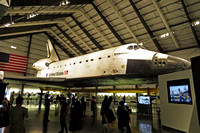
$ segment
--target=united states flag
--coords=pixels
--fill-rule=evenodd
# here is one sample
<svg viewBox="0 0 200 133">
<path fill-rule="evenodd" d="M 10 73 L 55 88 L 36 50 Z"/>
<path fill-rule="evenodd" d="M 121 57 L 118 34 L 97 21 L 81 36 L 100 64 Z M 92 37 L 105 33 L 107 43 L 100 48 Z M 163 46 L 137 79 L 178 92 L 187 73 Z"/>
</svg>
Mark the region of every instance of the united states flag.
<svg viewBox="0 0 200 133">
<path fill-rule="evenodd" d="M 27 57 L 17 55 L 4 53 L 2 52 L 0 52 L 0 70 L 4 71 L 8 71 L 22 73 L 26 73 L 26 69 L 28 60 Z"/>
</svg>

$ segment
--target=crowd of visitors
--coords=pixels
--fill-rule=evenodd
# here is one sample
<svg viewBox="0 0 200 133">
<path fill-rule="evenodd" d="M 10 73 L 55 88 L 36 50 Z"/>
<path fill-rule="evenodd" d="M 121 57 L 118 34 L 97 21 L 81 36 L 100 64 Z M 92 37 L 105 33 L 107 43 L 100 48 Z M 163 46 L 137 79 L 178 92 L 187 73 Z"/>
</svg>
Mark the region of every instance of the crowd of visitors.
<svg viewBox="0 0 200 133">
<path fill-rule="evenodd" d="M 60 131 L 57 133 L 64 133 L 64 132 L 68 133 L 69 131 L 73 133 L 80 133 L 83 128 L 82 123 L 82 119 L 87 116 L 86 115 L 86 105 L 87 105 L 84 97 L 82 97 L 80 101 L 76 96 L 68 97 L 64 97 L 64 95 L 63 95 L 55 97 L 56 101 L 54 101 L 55 104 L 59 104 L 60 108 Z M 131 133 L 131 130 L 129 125 L 130 119 L 129 113 L 126 109 L 124 103 L 125 103 L 124 98 L 121 102 L 120 100 L 118 107 L 117 112 L 115 112 L 115 106 L 112 97 L 105 96 L 104 100 L 102 102 L 101 107 L 100 114 L 102 118 L 102 132 L 105 133 L 113 133 L 115 129 L 114 125 L 114 121 L 118 118 L 118 129 L 119 133 Z M 0 118 L 0 127 L 4 127 L 3 129 L 3 133 L 25 133 L 24 120 L 26 118 L 28 118 L 28 109 L 24 107 L 22 107 L 23 102 L 23 98 L 20 94 L 16 99 L 16 106 L 13 106 L 14 97 L 12 96 L 10 103 L 6 98 L 5 98 L 3 102 L 3 106 L 0 110 L 1 114 L 3 111 L 3 115 Z M 45 97 L 45 104 L 44 102 L 45 107 L 43 121 L 44 124 L 50 122 L 49 118 L 50 104 L 53 100 L 49 95 L 50 94 L 46 94 Z M 90 105 L 93 119 L 95 119 L 97 115 L 97 105 L 95 96 L 92 96 Z M 68 114 L 70 119 L 69 122 L 69 126 L 66 121 L 66 117 Z"/>
</svg>

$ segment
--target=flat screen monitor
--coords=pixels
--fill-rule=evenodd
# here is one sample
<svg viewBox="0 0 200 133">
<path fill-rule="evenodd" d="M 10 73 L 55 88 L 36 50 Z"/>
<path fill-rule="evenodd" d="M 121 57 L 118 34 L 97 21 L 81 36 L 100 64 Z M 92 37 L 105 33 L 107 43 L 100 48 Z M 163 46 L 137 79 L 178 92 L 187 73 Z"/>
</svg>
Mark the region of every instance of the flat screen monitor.
<svg viewBox="0 0 200 133">
<path fill-rule="evenodd" d="M 151 104 L 150 97 L 151 96 L 138 96 L 138 102 L 139 104 L 150 105 Z"/>
<path fill-rule="evenodd" d="M 190 83 L 189 79 L 181 79 L 179 80 L 167 81 L 168 95 L 168 99 L 169 103 L 185 104 L 192 104 L 192 99 L 191 94 Z"/>
</svg>

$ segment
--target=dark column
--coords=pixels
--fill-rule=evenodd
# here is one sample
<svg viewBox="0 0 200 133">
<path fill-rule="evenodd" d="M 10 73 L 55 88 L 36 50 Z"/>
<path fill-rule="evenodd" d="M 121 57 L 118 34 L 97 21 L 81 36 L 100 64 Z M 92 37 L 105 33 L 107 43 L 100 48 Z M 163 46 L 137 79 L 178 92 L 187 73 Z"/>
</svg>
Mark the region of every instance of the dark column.
<svg viewBox="0 0 200 133">
<path fill-rule="evenodd" d="M 97 100 L 97 91 L 96 90 L 95 96 Z M 98 88 L 98 86 L 96 86 L 95 89 L 97 90 Z"/>
<path fill-rule="evenodd" d="M 27 64 L 26 73 L 24 73 L 24 76 L 26 76 L 28 67 L 28 63 L 30 52 L 31 45 L 32 41 L 32 33 L 30 36 L 28 49 L 27 52 Z M 21 93 L 23 97 L 24 87 L 25 85 L 23 83 L 22 86 Z"/>
<path fill-rule="evenodd" d="M 200 86 L 200 56 L 192 58 L 191 57 L 191 61 L 192 71 L 193 77 L 194 87 L 196 99 L 197 110 L 198 116 L 199 126 L 200 124 L 200 88 L 199 90 Z"/>
</svg>

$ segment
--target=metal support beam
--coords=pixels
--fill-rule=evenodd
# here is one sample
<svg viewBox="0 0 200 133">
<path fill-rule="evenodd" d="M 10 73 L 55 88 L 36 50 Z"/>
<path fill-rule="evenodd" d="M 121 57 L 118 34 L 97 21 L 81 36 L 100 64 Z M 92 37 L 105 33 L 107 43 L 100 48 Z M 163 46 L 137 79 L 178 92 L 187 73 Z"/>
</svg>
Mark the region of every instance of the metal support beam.
<svg viewBox="0 0 200 133">
<path fill-rule="evenodd" d="M 34 22 L 39 21 L 52 20 L 50 21 L 57 19 L 63 19 L 70 16 L 70 14 L 65 14 L 49 15 L 41 15 L 39 14 L 38 16 L 33 18 L 27 19 L 27 16 L 26 15 L 8 16 L 4 16 L 1 21 L 1 24 L 5 24 L 11 21 L 11 17 L 12 17 L 12 21 L 13 21 L 17 20 L 18 24 L 20 22 Z"/>
<path fill-rule="evenodd" d="M 159 90 L 156 88 L 142 88 L 126 89 L 98 89 L 94 88 L 96 89 L 64 89 L 61 91 L 66 92 L 76 92 L 91 93 L 101 93 L 99 92 L 108 93 L 146 93 L 148 92 L 153 93 L 157 93 Z M 45 88 L 42 90 L 51 91 L 60 91 L 62 90 L 58 90 L 49 88 Z"/>
<path fill-rule="evenodd" d="M 52 6 L 47 9 L 38 11 L 37 8 L 37 7 L 33 8 L 32 10 L 28 9 L 14 9 L 8 8 L 5 14 L 5 15 L 8 14 L 13 14 L 17 13 L 21 14 L 32 13 L 37 11 L 38 14 L 42 14 L 55 13 L 70 13 L 79 12 L 79 10 L 75 9 L 54 9 L 58 7 L 57 6 Z M 38 9 L 41 7 L 42 6 L 38 6 Z"/>
<path fill-rule="evenodd" d="M 189 47 L 181 48 L 177 50 L 178 49 L 165 51 L 165 53 L 174 52 L 182 50 L 186 50 L 196 48 L 199 46 L 191 46 Z"/>
<path fill-rule="evenodd" d="M 69 40 L 72 44 L 73 45 L 83 54 L 87 54 L 74 40 L 68 35 L 57 25 L 56 26 L 56 27 L 59 31 L 60 32 Z"/>
<path fill-rule="evenodd" d="M 55 31 L 49 30 L 57 39 L 58 37 L 58 41 L 59 39 L 64 45 L 65 43 L 65 46 L 69 49 L 77 56 L 79 56 L 79 54 L 75 51 L 64 41 L 63 42 L 63 38 L 62 40 L 56 33 L 53 32 Z"/>
<path fill-rule="evenodd" d="M 192 31 L 193 35 L 198 47 L 200 48 L 200 40 L 199 40 L 196 32 L 194 27 L 191 25 L 192 21 L 187 10 L 186 6 L 184 2 L 184 0 L 181 0 L 182 5 L 185 13 L 190 24 L 190 27 Z"/>
<path fill-rule="evenodd" d="M 179 46 L 170 28 L 161 10 L 156 0 L 152 0 L 153 3 L 158 13 L 161 18 L 161 19 L 163 22 L 166 28 L 174 43 L 177 49 L 178 47 L 179 49 Z"/>
<path fill-rule="evenodd" d="M 33 35 L 42 33 L 46 33 L 44 31 L 42 32 L 34 33 L 22 34 L 18 35 L 14 35 L 2 37 L 0 37 L 0 40 L 11 39 L 20 37 L 29 36 L 32 34 Z"/>
<path fill-rule="evenodd" d="M 53 40 L 54 45 L 55 44 L 64 52 L 70 57 L 74 57 L 73 54 L 72 54 L 59 43 L 52 37 L 46 32 L 45 33 L 52 42 Z"/>
<path fill-rule="evenodd" d="M 112 0 L 108 0 L 108 1 L 110 4 L 112 8 L 115 12 L 115 14 L 116 12 L 118 16 L 121 21 L 122 21 L 123 25 L 125 25 L 126 28 L 132 36 L 136 42 L 136 43 L 140 43 L 136 36 L 133 32 L 129 27 L 127 23 L 126 22 L 126 21 L 122 16 L 120 12 L 119 12 L 117 8 L 114 4 Z"/>
<path fill-rule="evenodd" d="M 93 50 L 80 38 L 78 34 L 73 31 L 64 21 L 60 22 L 66 27 L 67 27 L 67 29 L 75 35 L 79 40 L 80 41 L 88 48 L 90 52 L 93 52 Z"/>
<path fill-rule="evenodd" d="M 41 25 L 45 25 L 54 24 L 54 25 L 58 23 L 60 21 L 44 21 L 40 22 L 28 22 L 22 23 L 24 22 L 16 23 L 14 24 L 9 26 L 9 28 L 18 27 L 34 26 Z M 1 25 L 0 27 L 1 29 L 4 28 L 8 28 L 3 25 Z"/>
<path fill-rule="evenodd" d="M 26 76 L 28 68 L 28 64 L 30 52 L 30 50 L 32 42 L 32 35 L 33 37 L 32 33 L 30 36 L 28 49 L 27 52 L 27 60 L 26 73 L 25 71 L 24 76 Z M 23 82 L 22 86 L 21 93 L 23 95 L 25 84 Z"/>
<path fill-rule="evenodd" d="M 51 25 L 45 25 L 29 26 L 23 27 L 7 28 L 1 28 L 0 31 L 0 37 L 15 35 L 25 34 L 30 33 L 34 33 L 38 32 L 47 31 L 45 30 L 51 27 L 56 25 L 52 24 L 49 24 Z"/>
<path fill-rule="evenodd" d="M 103 50 L 103 47 L 93 38 L 90 34 L 81 24 L 82 23 L 79 23 L 73 15 L 71 17 L 76 23 L 80 28 L 87 36 L 94 44 L 95 46 L 101 50 Z"/>
<path fill-rule="evenodd" d="M 111 43 L 106 39 L 99 29 L 97 29 L 95 25 L 92 23 L 91 19 L 89 19 L 89 17 L 83 12 L 83 8 L 80 12 L 87 20 L 87 21 L 91 22 L 90 23 L 93 27 L 101 36 L 106 42 L 109 46 L 110 47 L 112 47 Z"/>
<path fill-rule="evenodd" d="M 115 30 L 104 16 L 102 13 L 92 1 L 92 5 L 97 12 L 103 20 L 108 27 L 114 35 L 119 41 L 123 46 L 125 43 L 124 41 L 120 36 Z"/>
<path fill-rule="evenodd" d="M 30 36 L 28 49 L 27 52 L 27 60 L 28 58 L 27 63 L 27 67 L 28 69 L 28 64 L 30 53 L 31 46 L 32 42 L 32 39 L 33 35 L 31 34 Z M 26 73 L 23 75 L 26 76 L 27 70 L 26 68 Z"/>
<path fill-rule="evenodd" d="M 11 2 L 11 6 L 46 6 L 59 5 L 59 2 L 63 1 L 61 0 L 16 0 L 18 1 L 14 0 Z M 91 0 L 67 0 L 70 2 L 69 5 L 74 5 L 85 4 L 89 4 L 93 1 Z"/>
<path fill-rule="evenodd" d="M 139 11 L 136 6 L 135 3 L 134 4 L 132 0 L 129 0 L 129 1 L 135 12 L 139 18 L 143 25 L 147 31 L 150 37 L 155 39 L 152 39 L 152 40 L 159 51 L 159 52 L 163 52 L 163 50 L 160 45 L 158 41 L 155 37 L 153 33 L 147 24 Z"/>
</svg>

